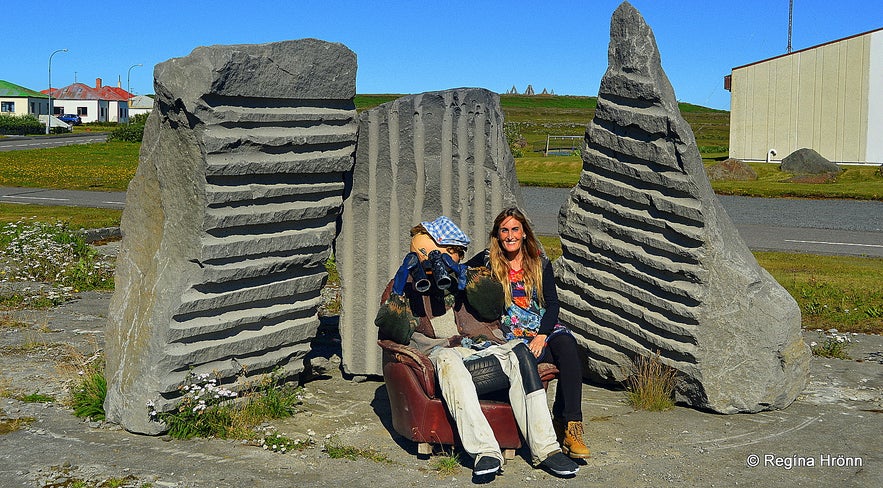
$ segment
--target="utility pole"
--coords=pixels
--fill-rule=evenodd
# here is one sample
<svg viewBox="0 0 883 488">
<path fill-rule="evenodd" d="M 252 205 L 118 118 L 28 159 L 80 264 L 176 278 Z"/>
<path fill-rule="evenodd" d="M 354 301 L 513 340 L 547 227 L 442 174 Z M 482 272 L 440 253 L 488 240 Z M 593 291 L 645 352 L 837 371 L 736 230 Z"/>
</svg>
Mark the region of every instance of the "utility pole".
<svg viewBox="0 0 883 488">
<path fill-rule="evenodd" d="M 792 30 L 793 8 L 793 0 L 789 0 L 789 13 L 788 32 L 787 53 L 791 54 L 792 50 Z"/>
</svg>

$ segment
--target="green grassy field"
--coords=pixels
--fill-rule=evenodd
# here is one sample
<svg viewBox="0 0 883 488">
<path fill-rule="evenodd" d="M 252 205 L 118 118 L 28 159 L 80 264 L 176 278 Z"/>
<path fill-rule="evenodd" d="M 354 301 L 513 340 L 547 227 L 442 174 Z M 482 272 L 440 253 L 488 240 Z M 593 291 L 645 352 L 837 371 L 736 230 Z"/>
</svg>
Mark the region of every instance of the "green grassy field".
<svg viewBox="0 0 883 488">
<path fill-rule="evenodd" d="M 49 223 L 53 223 L 57 221 L 66 222 L 73 228 L 92 229 L 119 226 L 123 210 L 113 209 L 60 206 L 26 205 L 0 203 L 0 224 L 15 222 L 25 219 Z"/>
<path fill-rule="evenodd" d="M 748 163 L 759 177 L 756 181 L 712 181 L 712 188 L 719 194 L 761 197 L 831 198 L 883 200 L 883 177 L 878 167 L 866 166 L 842 166 L 843 171 L 834 182 L 813 184 L 788 182 L 794 175 L 781 172 L 778 164 Z"/>
<path fill-rule="evenodd" d="M 545 149 L 547 135 L 568 136 L 583 136 L 587 125 L 593 119 L 597 101 L 596 97 L 574 96 L 545 96 L 501 95 L 500 102 L 510 134 L 523 136 L 526 146 L 523 150 L 523 157 L 530 158 L 542 156 Z M 710 161 L 721 160 L 727 158 L 729 137 L 729 112 L 702 107 L 686 103 L 680 103 L 679 107 L 683 116 L 693 129 L 700 152 L 705 160 Z M 400 95 L 357 95 L 355 101 L 357 110 L 364 110 L 395 99 Z"/>
<path fill-rule="evenodd" d="M 140 143 L 110 142 L 107 143 L 77 144 L 52 148 L 10 151 L 0 153 L 0 186 L 39 188 L 56 188 L 76 190 L 109 191 L 125 191 L 137 168 Z"/>
</svg>

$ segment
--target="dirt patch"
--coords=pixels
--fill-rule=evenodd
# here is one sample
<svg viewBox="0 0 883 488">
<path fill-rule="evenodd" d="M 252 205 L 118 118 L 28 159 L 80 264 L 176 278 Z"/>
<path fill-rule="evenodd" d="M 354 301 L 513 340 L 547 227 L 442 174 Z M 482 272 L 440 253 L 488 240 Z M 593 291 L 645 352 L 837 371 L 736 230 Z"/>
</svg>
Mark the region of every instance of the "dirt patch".
<svg viewBox="0 0 883 488">
<path fill-rule="evenodd" d="M 440 478 L 434 467 L 435 458 L 418 458 L 415 445 L 392 431 L 386 387 L 378 378 L 350 378 L 340 372 L 340 346 L 332 322 L 326 322 L 316 340 L 312 363 L 319 368 L 316 376 L 305 383 L 304 410 L 293 418 L 263 426 L 292 438 L 313 439 L 312 447 L 281 455 L 248 442 L 207 439 L 184 441 L 131 434 L 112 424 L 79 420 L 63 402 L 77 378 L 76 363 L 102 347 L 110 293 L 88 292 L 57 308 L 11 313 L 20 326 L 4 327 L 0 339 L 3 362 L 0 384 L 7 395 L 38 393 L 56 397 L 52 403 L 27 403 L 8 396 L 0 400 L 0 420 L 21 420 L 16 430 L 0 435 L 0 486 L 74 486 L 79 479 L 94 487 L 112 481 L 115 486 L 210 487 L 283 487 L 298 486 L 399 487 L 423 485 L 472 486 L 471 461 L 464 453 L 448 448 L 462 460 L 455 474 Z M 535 488 L 540 485 L 603 486 L 761 485 L 786 486 L 878 486 L 883 476 L 883 457 L 879 445 L 879 432 L 883 431 L 883 336 L 853 336 L 849 360 L 813 358 L 809 384 L 797 401 L 785 410 L 725 416 L 681 407 L 662 413 L 635 411 L 626 405 L 622 392 L 585 384 L 583 409 L 591 458 L 584 461 L 575 479 L 561 480 L 529 465 L 529 453 L 521 448 L 495 483 Z M 373 453 L 372 458 L 332 459 L 323 448 L 329 442 Z M 806 341 L 817 339 L 817 334 L 807 332 Z"/>
</svg>

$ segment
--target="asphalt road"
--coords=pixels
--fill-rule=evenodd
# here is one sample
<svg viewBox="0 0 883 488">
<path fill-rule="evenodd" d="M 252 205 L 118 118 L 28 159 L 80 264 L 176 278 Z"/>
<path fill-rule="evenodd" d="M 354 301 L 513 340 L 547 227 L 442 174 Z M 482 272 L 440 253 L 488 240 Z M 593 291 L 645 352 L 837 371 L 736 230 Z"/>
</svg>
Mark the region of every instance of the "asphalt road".
<svg viewBox="0 0 883 488">
<path fill-rule="evenodd" d="M 807 253 L 883 257 L 883 201 L 773 199 L 727 196 L 718 196 L 749 248 L 756 251 L 778 251 Z M 102 192 L 4 187 L 0 187 L 0 202 L 8 203 L 73 206 L 122 209 L 125 204 L 125 192 Z M 558 212 L 568 197 L 569 189 L 522 187 L 524 206 L 537 232 L 542 235 L 558 235 Z"/>
<path fill-rule="evenodd" d="M 78 133 L 76 134 L 70 134 L 47 136 L 26 136 L 22 137 L 16 136 L 7 136 L 0 139 L 0 152 L 27 149 L 48 148 L 76 144 L 84 144 L 98 142 L 105 142 L 107 139 L 107 133 Z"/>
<path fill-rule="evenodd" d="M 728 196 L 718 197 L 749 248 L 756 251 L 779 251 L 808 253 L 883 257 L 883 202 L 877 201 L 789 199 L 774 199 Z M 558 235 L 558 212 L 568 197 L 570 189 L 522 187 L 522 195 L 525 208 L 537 233 L 544 235 Z"/>
<path fill-rule="evenodd" d="M 0 203 L 31 204 L 87 207 L 98 208 L 113 208 L 122 209 L 125 204 L 125 192 L 108 192 L 44 189 L 34 188 L 0 187 Z"/>
</svg>

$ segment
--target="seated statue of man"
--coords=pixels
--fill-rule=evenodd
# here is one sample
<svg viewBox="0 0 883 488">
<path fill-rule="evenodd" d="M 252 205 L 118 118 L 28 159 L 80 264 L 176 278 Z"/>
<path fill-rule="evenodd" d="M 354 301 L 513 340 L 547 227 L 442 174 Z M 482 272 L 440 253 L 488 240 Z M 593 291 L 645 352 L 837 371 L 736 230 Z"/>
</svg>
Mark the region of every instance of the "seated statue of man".
<svg viewBox="0 0 883 488">
<path fill-rule="evenodd" d="M 427 355 L 434 365 L 444 402 L 456 424 L 464 450 L 474 458 L 473 475 L 495 475 L 500 469 L 504 459 L 491 427 L 481 410 L 478 392 L 469 366 L 484 368 L 483 376 L 487 379 L 487 366 L 497 370 L 503 379 L 517 424 L 530 449 L 534 462 L 557 476 L 572 476 L 579 470 L 578 465 L 560 451 L 547 402 L 545 390 L 540 380 L 534 356 L 521 340 L 505 341 L 499 320 L 503 301 L 503 290 L 485 267 L 469 268 L 460 264 L 470 240 L 449 218 L 442 216 L 432 221 L 422 222 L 411 230 L 411 248 L 398 271 L 385 290 L 375 323 L 380 328 L 379 337 L 410 345 Z"/>
</svg>

